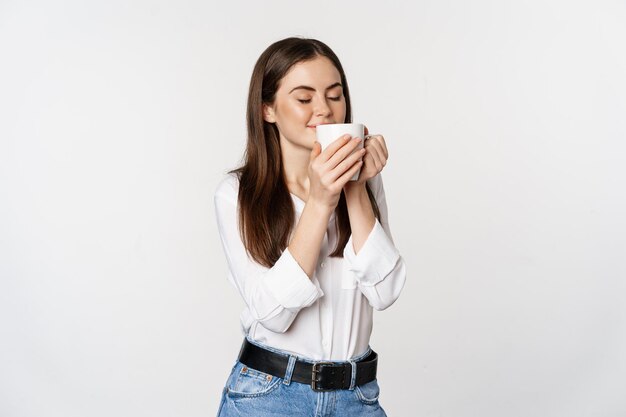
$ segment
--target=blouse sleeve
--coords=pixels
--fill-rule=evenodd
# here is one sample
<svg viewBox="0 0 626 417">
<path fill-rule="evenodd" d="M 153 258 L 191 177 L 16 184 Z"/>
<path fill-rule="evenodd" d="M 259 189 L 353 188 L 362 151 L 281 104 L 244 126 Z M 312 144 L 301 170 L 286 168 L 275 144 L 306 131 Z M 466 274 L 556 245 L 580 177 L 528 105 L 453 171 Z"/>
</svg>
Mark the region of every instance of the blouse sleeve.
<svg viewBox="0 0 626 417">
<path fill-rule="evenodd" d="M 215 211 L 218 229 L 229 270 L 229 280 L 236 288 L 242 297 L 254 319 L 269 330 L 282 333 L 288 329 L 300 310 L 313 304 L 323 293 L 319 286 L 315 285 L 286 248 L 273 267 L 268 268 L 254 261 L 247 253 L 239 232 L 238 219 L 238 182 L 230 175 L 218 185 L 214 197 Z"/>
<path fill-rule="evenodd" d="M 380 221 L 376 219 L 374 226 L 360 250 L 358 254 L 355 253 L 351 236 L 344 249 L 344 257 L 348 263 L 348 269 L 355 275 L 355 279 L 359 288 L 374 309 L 383 310 L 393 304 L 400 295 L 406 280 L 406 268 L 405 263 L 393 241 L 388 220 L 388 209 L 381 175 L 380 173 L 371 179 L 370 185 L 374 193 L 380 212 Z"/>
</svg>

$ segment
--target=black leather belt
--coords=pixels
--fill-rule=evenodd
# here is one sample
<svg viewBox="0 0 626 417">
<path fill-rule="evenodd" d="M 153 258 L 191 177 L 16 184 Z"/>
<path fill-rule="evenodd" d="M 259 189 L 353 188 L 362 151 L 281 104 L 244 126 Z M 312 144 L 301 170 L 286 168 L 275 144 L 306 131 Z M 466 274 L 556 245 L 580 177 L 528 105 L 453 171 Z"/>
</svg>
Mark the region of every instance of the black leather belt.
<svg viewBox="0 0 626 417">
<path fill-rule="evenodd" d="M 296 382 L 310 384 L 313 391 L 329 391 L 339 389 L 349 389 L 351 384 L 352 368 L 350 362 L 329 362 L 323 361 L 312 363 L 300 360 L 296 360 L 291 379 Z M 251 368 L 284 379 L 288 366 L 289 356 L 273 352 L 253 344 L 245 338 L 237 360 Z M 356 371 L 355 386 L 361 385 L 376 379 L 377 361 L 378 356 L 373 350 L 367 357 L 356 362 Z"/>
</svg>

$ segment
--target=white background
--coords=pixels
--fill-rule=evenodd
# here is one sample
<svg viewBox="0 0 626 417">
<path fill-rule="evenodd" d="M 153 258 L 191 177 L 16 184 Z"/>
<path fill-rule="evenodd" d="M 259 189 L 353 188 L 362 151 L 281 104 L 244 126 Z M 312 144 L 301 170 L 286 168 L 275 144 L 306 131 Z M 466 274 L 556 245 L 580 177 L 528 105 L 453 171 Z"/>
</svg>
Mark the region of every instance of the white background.
<svg viewBox="0 0 626 417">
<path fill-rule="evenodd" d="M 311 2 L 96 1 L 1 1 L 0 6 L 0 414 L 4 417 L 213 416 L 242 339 L 238 319 L 243 303 L 229 282 L 213 214 L 213 190 L 224 173 L 238 164 L 245 145 L 245 103 L 249 79 L 257 57 L 272 42 L 291 35 L 319 38 L 333 48 L 344 64 L 354 103 L 354 119 L 386 137 L 391 157 L 384 173 L 393 236 L 408 266 L 407 283 L 399 300 L 388 310 L 376 313 L 372 347 L 380 353 L 381 402 L 390 416 L 451 417 L 626 416 L 626 215 L 626 2 L 524 1 Z"/>
</svg>

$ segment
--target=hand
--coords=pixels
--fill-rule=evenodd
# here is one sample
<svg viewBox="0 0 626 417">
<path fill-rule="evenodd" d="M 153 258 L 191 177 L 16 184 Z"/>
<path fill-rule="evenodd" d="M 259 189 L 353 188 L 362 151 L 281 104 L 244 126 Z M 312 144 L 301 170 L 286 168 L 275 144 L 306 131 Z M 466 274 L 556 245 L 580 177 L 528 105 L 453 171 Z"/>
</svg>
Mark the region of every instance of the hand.
<svg viewBox="0 0 626 417">
<path fill-rule="evenodd" d="M 364 149 L 360 149 L 352 153 L 357 147 L 361 138 L 356 138 L 350 139 L 350 135 L 345 134 L 332 143 L 322 152 L 320 143 L 316 141 L 310 156 L 309 171 L 310 188 L 309 191 L 309 200 L 319 203 L 328 208 L 334 209 L 338 203 L 342 190 L 344 186 L 363 164 L 361 160 L 366 151 Z"/>
<path fill-rule="evenodd" d="M 388 160 L 388 152 L 384 138 L 382 135 L 368 135 L 369 132 L 366 126 L 364 134 L 365 132 L 366 139 L 364 143 L 364 148 L 366 152 L 363 158 L 364 163 L 360 171 L 358 179 L 355 181 L 351 181 L 347 184 L 349 188 L 359 185 L 363 185 L 368 179 L 372 178 L 382 171 Z"/>
</svg>

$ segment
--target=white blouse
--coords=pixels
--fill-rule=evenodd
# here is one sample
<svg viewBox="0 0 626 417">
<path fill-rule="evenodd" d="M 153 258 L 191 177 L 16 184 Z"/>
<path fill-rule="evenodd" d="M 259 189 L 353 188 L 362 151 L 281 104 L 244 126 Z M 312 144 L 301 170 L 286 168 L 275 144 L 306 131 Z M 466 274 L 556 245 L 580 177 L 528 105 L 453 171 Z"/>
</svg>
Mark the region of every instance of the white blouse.
<svg viewBox="0 0 626 417">
<path fill-rule="evenodd" d="M 381 222 L 377 221 L 358 254 L 355 254 L 351 236 L 345 247 L 342 258 L 328 256 L 335 247 L 337 236 L 334 225 L 335 215 L 333 211 L 321 248 L 317 266 L 312 279 L 308 276 L 286 248 L 272 268 L 261 265 L 248 256 L 239 233 L 238 220 L 238 178 L 233 174 L 228 174 L 217 186 L 214 197 L 215 210 L 219 233 L 229 268 L 229 280 L 237 288 L 246 305 L 240 317 L 243 333 L 255 341 L 313 360 L 347 360 L 367 351 L 371 334 L 373 309 L 380 310 L 386 309 L 398 298 L 406 279 L 405 263 L 394 244 L 388 224 L 388 212 L 381 175 L 377 175 L 368 181 L 377 201 L 381 216 Z M 291 193 L 296 213 L 296 225 L 306 203 Z"/>
</svg>

